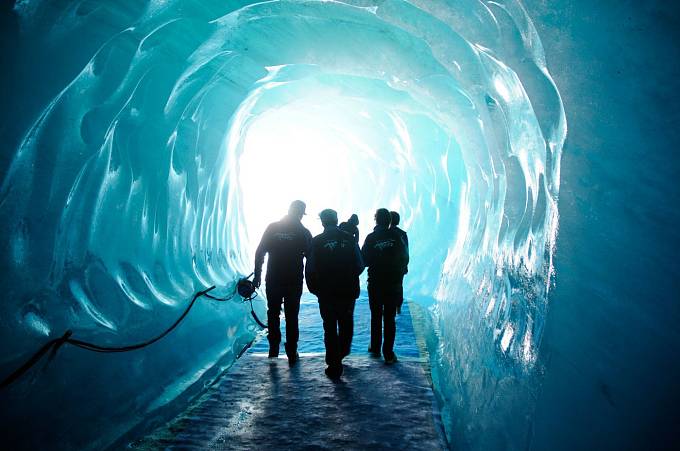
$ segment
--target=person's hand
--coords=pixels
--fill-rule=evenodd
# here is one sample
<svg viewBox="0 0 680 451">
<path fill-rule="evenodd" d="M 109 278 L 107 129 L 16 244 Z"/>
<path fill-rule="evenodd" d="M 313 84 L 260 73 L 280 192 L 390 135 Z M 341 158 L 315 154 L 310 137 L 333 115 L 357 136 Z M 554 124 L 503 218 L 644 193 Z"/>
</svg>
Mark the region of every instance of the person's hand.
<svg viewBox="0 0 680 451">
<path fill-rule="evenodd" d="M 259 275 L 255 275 L 253 280 L 253 284 L 255 288 L 259 288 L 261 284 L 261 276 Z"/>
<path fill-rule="evenodd" d="M 401 305 L 397 305 L 397 306 L 396 310 L 397 314 L 401 314 Z"/>
</svg>

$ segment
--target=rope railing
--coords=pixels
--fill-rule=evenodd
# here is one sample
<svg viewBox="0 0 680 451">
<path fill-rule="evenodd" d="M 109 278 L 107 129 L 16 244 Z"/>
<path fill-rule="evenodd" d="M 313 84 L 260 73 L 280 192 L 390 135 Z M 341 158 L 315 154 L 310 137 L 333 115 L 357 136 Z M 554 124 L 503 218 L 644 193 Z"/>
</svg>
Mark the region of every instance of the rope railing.
<svg viewBox="0 0 680 451">
<path fill-rule="evenodd" d="M 143 342 L 124 346 L 103 346 L 74 338 L 72 330 L 67 330 L 62 336 L 48 341 L 23 364 L 1 381 L 0 389 L 4 389 L 18 380 L 34 366 L 49 352 L 49 360 L 51 361 L 61 347 L 67 344 L 93 352 L 106 353 L 119 353 L 132 351 L 144 348 L 158 341 L 166 336 L 182 322 L 194 305 L 198 298 L 203 297 L 220 302 L 228 301 L 234 298 L 237 293 L 242 294 L 237 286 L 230 295 L 223 297 L 218 297 L 208 293 L 216 288 L 213 286 L 195 293 L 190 302 L 179 318 L 160 334 Z M 243 297 L 244 301 L 249 301 L 252 316 L 260 327 L 267 329 L 267 325 L 260 321 L 253 308 L 252 301 L 257 295 L 254 290 L 248 295 Z M 248 280 L 244 277 L 240 282 Z"/>
</svg>

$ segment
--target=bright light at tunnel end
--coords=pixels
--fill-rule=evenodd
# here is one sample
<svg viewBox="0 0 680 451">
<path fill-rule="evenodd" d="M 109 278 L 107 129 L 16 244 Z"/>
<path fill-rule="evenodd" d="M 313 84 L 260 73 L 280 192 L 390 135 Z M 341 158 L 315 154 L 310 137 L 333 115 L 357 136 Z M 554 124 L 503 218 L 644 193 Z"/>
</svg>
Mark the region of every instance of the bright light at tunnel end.
<svg viewBox="0 0 680 451">
<path fill-rule="evenodd" d="M 377 180 L 375 173 L 377 163 L 366 165 L 367 151 L 352 144 L 352 140 L 362 139 L 330 104 L 322 105 L 316 102 L 301 102 L 284 105 L 264 112 L 249 124 L 243 142 L 243 151 L 238 161 L 239 188 L 243 204 L 242 213 L 248 239 L 246 250 L 252 255 L 267 225 L 285 215 L 291 200 L 302 199 L 308 207 L 302 223 L 315 235 L 323 230 L 317 214 L 326 207 L 337 210 L 341 222 L 354 213 L 359 214 L 362 237 L 373 228 L 373 214 L 376 208 L 384 207 L 396 209 L 400 207 L 400 191 L 395 189 L 391 195 L 378 198 L 374 183 L 389 179 L 389 168 L 383 165 L 384 174 Z M 359 109 L 353 113 L 364 121 L 370 121 L 370 113 Z"/>
<path fill-rule="evenodd" d="M 339 208 L 338 205 L 346 205 L 345 197 L 351 195 L 344 188 L 351 150 L 332 136 L 330 129 L 322 124 L 310 124 L 310 118 L 294 109 L 282 108 L 265 113 L 251 124 L 245 139 L 244 150 L 239 162 L 239 175 L 243 204 L 243 215 L 248 232 L 253 237 L 260 237 L 267 225 L 285 214 L 291 201 L 297 199 L 303 200 L 307 205 L 307 215 L 302 221 L 312 232 L 320 233 L 321 227 L 317 215 L 324 208 Z"/>
</svg>

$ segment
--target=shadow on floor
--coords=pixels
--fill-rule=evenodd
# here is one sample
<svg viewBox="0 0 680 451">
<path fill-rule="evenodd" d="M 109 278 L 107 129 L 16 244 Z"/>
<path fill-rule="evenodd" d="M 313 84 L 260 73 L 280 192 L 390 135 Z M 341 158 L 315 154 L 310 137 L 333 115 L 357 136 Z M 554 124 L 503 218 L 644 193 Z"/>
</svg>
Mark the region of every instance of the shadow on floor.
<svg viewBox="0 0 680 451">
<path fill-rule="evenodd" d="M 325 377 L 321 321 L 316 303 L 308 300 L 301 307 L 300 321 L 301 329 L 301 361 L 291 369 L 284 355 L 275 359 L 267 358 L 268 346 L 265 337 L 242 357 L 223 377 L 181 415 L 131 446 L 135 449 L 206 449 L 229 450 L 256 449 L 341 449 L 345 450 L 388 449 L 430 450 L 447 448 L 438 419 L 436 404 L 423 359 L 419 355 L 408 309 L 399 317 L 396 350 L 400 358 L 399 364 L 388 366 L 380 359 L 368 358 L 368 306 L 365 300 L 358 301 L 355 317 L 355 338 L 352 355 L 345 360 L 345 372 L 340 382 L 334 382 Z"/>
</svg>

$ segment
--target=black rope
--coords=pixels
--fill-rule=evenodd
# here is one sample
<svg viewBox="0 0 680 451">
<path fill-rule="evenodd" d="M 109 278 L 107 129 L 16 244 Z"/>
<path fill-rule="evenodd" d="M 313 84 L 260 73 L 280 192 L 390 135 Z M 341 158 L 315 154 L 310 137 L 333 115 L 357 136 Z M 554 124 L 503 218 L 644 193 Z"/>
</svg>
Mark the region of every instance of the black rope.
<svg viewBox="0 0 680 451">
<path fill-rule="evenodd" d="M 228 301 L 234 298 L 234 297 L 236 293 L 235 292 L 230 295 L 223 297 L 216 297 L 209 294 L 205 294 L 204 296 L 212 300 L 214 300 L 220 302 Z"/>
<path fill-rule="evenodd" d="M 243 298 L 244 302 L 249 302 L 250 304 L 251 315 L 255 321 L 260 327 L 264 329 L 268 329 L 268 325 L 262 322 L 259 318 L 254 310 L 252 302 L 258 295 L 258 294 L 255 290 L 251 295 Z M 211 299 L 218 301 L 227 301 L 231 299 L 236 295 L 236 291 L 228 296 L 223 298 L 215 297 L 207 293 L 205 296 Z M 250 273 L 252 274 L 242 280 L 246 280 L 254 274 Z"/>
<path fill-rule="evenodd" d="M 59 348 L 68 341 L 73 331 L 67 330 L 62 337 L 51 340 L 45 344 L 30 358 L 21 366 L 7 377 L 0 384 L 0 389 L 4 388 L 18 379 L 32 367 L 48 352 L 51 350 L 53 356 Z"/>
<path fill-rule="evenodd" d="M 67 330 L 62 337 L 51 340 L 44 345 L 29 359 L 22 365 L 3 380 L 0 384 L 0 389 L 3 389 L 17 380 L 37 363 L 45 354 L 51 350 L 49 361 L 53 359 L 60 347 L 67 343 L 77 347 L 95 352 L 108 353 L 112 353 L 125 352 L 143 348 L 152 344 L 164 337 L 177 327 L 181 321 L 185 318 L 198 298 L 205 295 L 216 287 L 213 286 L 208 289 L 196 292 L 188 306 L 179 318 L 167 329 L 157 336 L 144 342 L 132 345 L 117 347 L 107 347 L 84 341 L 71 338 L 72 334 L 72 330 Z"/>
<path fill-rule="evenodd" d="M 222 297 L 214 296 L 208 293 L 216 288 L 214 285 L 202 291 L 197 291 L 187 307 L 177 320 L 160 334 L 144 342 L 126 346 L 101 346 L 97 344 L 71 338 L 73 334 L 72 330 L 67 330 L 61 337 L 52 339 L 46 343 L 22 365 L 4 379 L 0 384 L 0 389 L 3 389 L 13 383 L 20 378 L 37 363 L 50 351 L 48 362 L 49 364 L 62 346 L 68 343 L 69 344 L 85 350 L 96 352 L 107 353 L 126 352 L 144 348 L 156 342 L 167 335 L 175 329 L 189 313 L 199 297 L 204 296 L 209 299 L 220 302 L 224 302 L 233 299 L 238 291 L 236 287 L 230 295 Z M 257 298 L 257 293 L 254 289 L 251 295 L 243 298 L 244 302 L 250 302 L 250 313 L 257 324 L 264 329 L 267 329 L 267 325 L 262 322 L 257 316 L 253 307 L 253 299 Z"/>
<path fill-rule="evenodd" d="M 72 330 L 67 330 L 61 337 L 50 340 L 46 343 L 22 365 L 0 382 L 0 389 L 3 389 L 15 382 L 28 371 L 50 351 L 48 363 L 53 359 L 59 349 L 65 344 L 69 344 L 79 348 L 95 352 L 106 353 L 118 353 L 132 351 L 146 347 L 158 341 L 175 329 L 188 314 L 199 297 L 204 296 L 213 300 L 223 302 L 233 299 L 236 293 L 236 290 L 230 295 L 223 297 L 210 296 L 209 292 L 216 287 L 212 286 L 204 290 L 196 292 L 189 304 L 180 317 L 168 328 L 160 334 L 155 337 L 143 342 L 131 345 L 115 347 L 103 346 L 81 340 L 71 338 L 72 334 Z M 257 317 L 252 306 L 252 301 L 257 295 L 256 291 L 252 296 L 244 299 L 244 301 L 250 301 L 251 313 L 256 322 L 263 328 L 268 328 Z"/>
<path fill-rule="evenodd" d="M 132 345 L 117 347 L 107 347 L 98 345 L 80 340 L 72 339 L 68 338 L 66 342 L 75 346 L 81 348 L 96 352 L 107 353 L 113 353 L 126 352 L 143 348 L 152 344 L 163 338 L 178 326 L 181 321 L 185 318 L 198 298 L 207 294 L 207 293 L 215 288 L 215 285 L 205 290 L 195 293 L 192 299 L 187 307 L 180 317 L 167 329 L 159 335 L 144 342 Z"/>
<path fill-rule="evenodd" d="M 251 314 L 254 319 L 258 325 L 264 329 L 268 329 L 268 325 L 263 323 L 257 316 L 253 308 L 252 301 L 257 295 L 257 293 L 254 294 L 256 295 L 249 299 L 250 303 Z"/>
<path fill-rule="evenodd" d="M 250 302 L 251 315 L 255 321 L 260 327 L 264 329 L 268 329 L 268 325 L 262 322 L 259 318 L 254 310 L 252 302 L 258 295 L 256 291 L 251 296 L 243 298 L 244 302 Z M 211 299 L 218 301 L 228 301 L 234 297 L 236 293 L 232 293 L 232 295 L 222 298 L 215 297 L 211 295 L 207 294 L 205 296 Z"/>
</svg>

